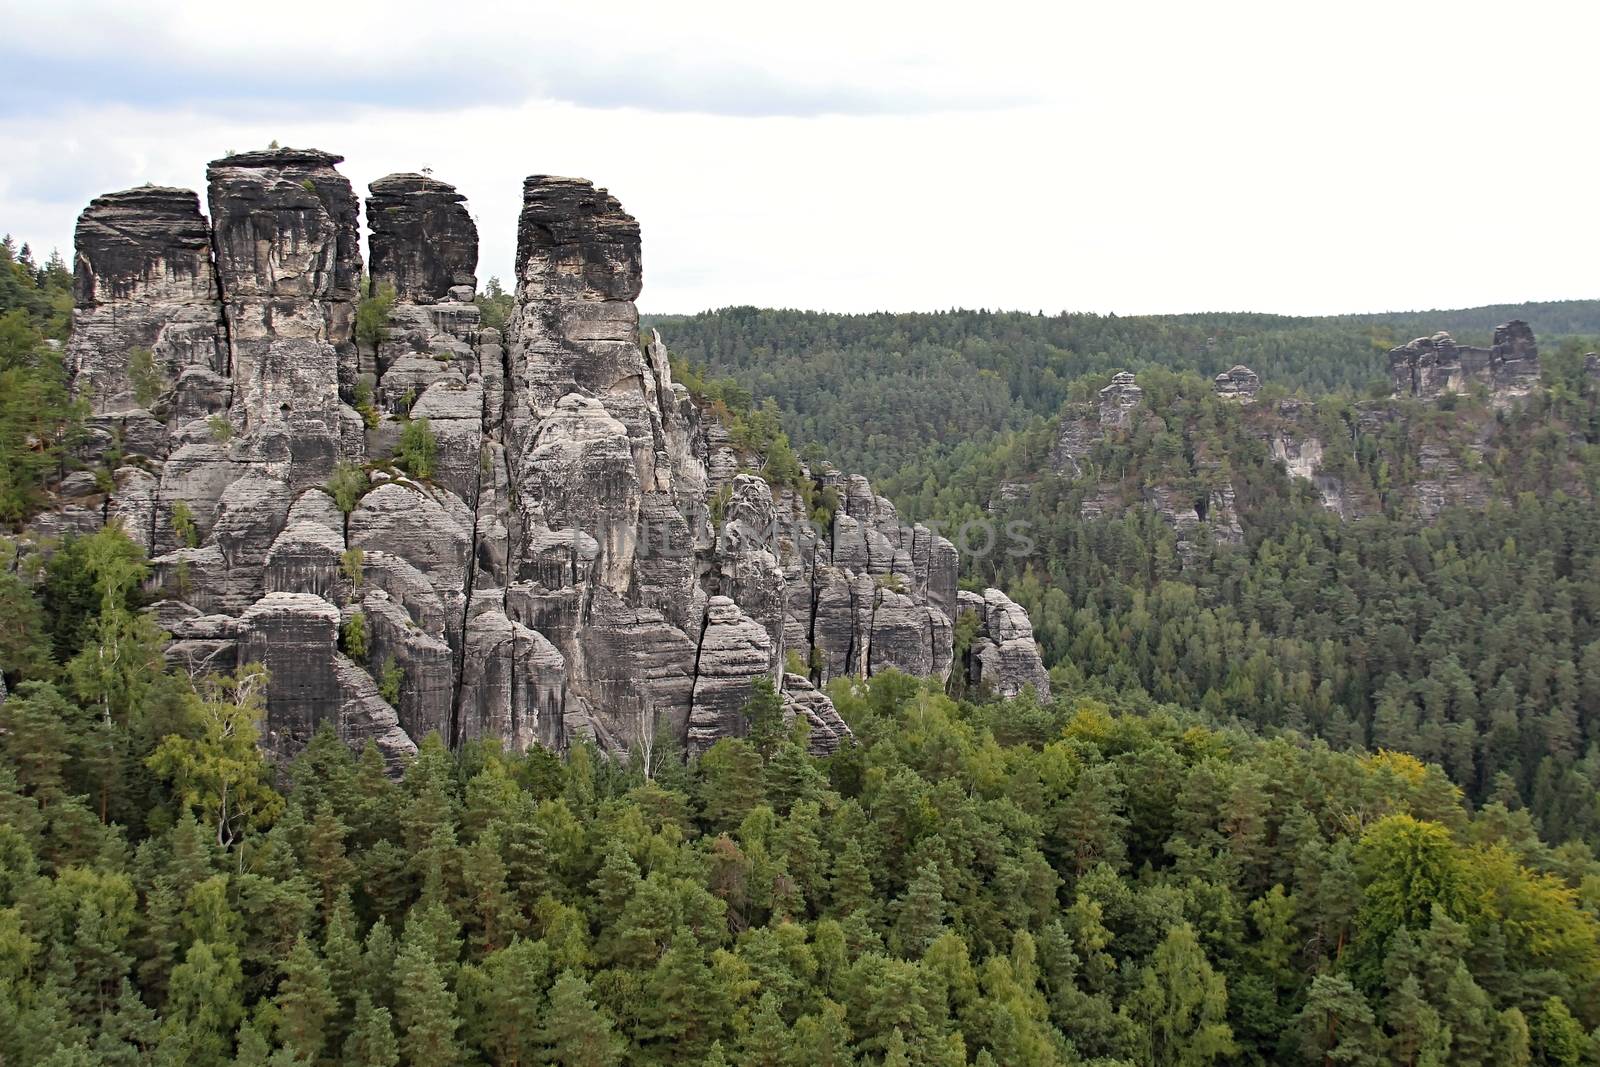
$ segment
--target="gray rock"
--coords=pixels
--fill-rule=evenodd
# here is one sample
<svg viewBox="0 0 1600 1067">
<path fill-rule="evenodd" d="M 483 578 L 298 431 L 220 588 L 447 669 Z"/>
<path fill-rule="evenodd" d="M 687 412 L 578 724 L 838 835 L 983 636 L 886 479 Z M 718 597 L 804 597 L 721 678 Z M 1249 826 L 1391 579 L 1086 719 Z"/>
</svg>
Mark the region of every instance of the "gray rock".
<svg viewBox="0 0 1600 1067">
<path fill-rule="evenodd" d="M 369 743 L 375 745 L 390 774 L 398 775 L 417 754 L 417 746 L 399 724 L 396 710 L 382 698 L 373 679 L 357 665 L 342 654 L 334 654 L 334 674 L 337 681 L 340 703 L 336 729 L 339 736 L 353 749 L 360 751 Z"/>
<path fill-rule="evenodd" d="M 309 593 L 332 601 L 342 585 L 341 564 L 344 545 L 342 538 L 320 522 L 302 521 L 290 525 L 279 534 L 266 555 L 264 571 L 264 587 L 266 592 Z"/>
<path fill-rule="evenodd" d="M 246 435 L 268 425 L 281 425 L 297 438 L 338 441 L 341 389 L 349 396 L 359 371 L 352 330 L 361 272 L 357 200 L 347 180 L 333 168 L 342 157 L 313 150 L 280 149 L 237 154 L 212 161 L 207 170 L 216 266 L 224 301 L 230 347 L 226 368 L 234 383 L 232 421 Z"/>
<path fill-rule="evenodd" d="M 1220 373 L 1214 378 L 1213 392 L 1222 399 L 1246 404 L 1253 403 L 1260 388 L 1260 377 L 1249 368 L 1242 365 L 1236 365 L 1228 370 Z"/>
<path fill-rule="evenodd" d="M 420 740 L 433 731 L 448 739 L 454 676 L 453 653 L 443 640 L 424 631 L 405 608 L 383 590 L 367 589 L 359 602 L 367 627 L 370 673 L 381 683 L 391 663 L 400 674 L 398 701 L 395 705 L 401 726 L 412 739 Z M 469 653 L 466 669 L 470 675 L 477 667 Z"/>
<path fill-rule="evenodd" d="M 973 612 L 978 617 L 979 627 L 968 656 L 967 668 L 969 681 L 975 686 L 983 687 L 1002 697 L 1014 697 L 1031 685 L 1041 700 L 1049 699 L 1050 685 L 1026 612 L 997 589 L 989 588 L 981 596 L 964 591 L 959 594 L 960 610 Z"/>
<path fill-rule="evenodd" d="M 270 593 L 244 611 L 240 617 L 244 629 L 239 656 L 245 663 L 262 663 L 269 672 L 266 719 L 263 732 L 263 744 L 280 759 L 288 759 L 300 751 L 323 723 L 331 722 L 343 726 L 342 713 L 350 680 L 349 671 L 336 668 L 336 643 L 340 614 L 337 608 L 319 597 L 306 593 Z"/>
<path fill-rule="evenodd" d="M 375 285 L 392 287 L 401 301 L 428 303 L 446 299 L 472 299 L 478 253 L 478 229 L 464 205 L 465 198 L 452 186 L 421 174 L 391 174 L 370 183 L 365 215 L 372 232 L 370 243 L 371 276 Z M 451 291 L 464 286 L 464 297 Z"/>
<path fill-rule="evenodd" d="M 474 615 L 466 628 L 466 648 L 458 712 L 458 741 L 483 738 L 500 739 L 518 751 L 536 743 L 551 748 L 562 748 L 566 690 L 566 659 L 545 636 L 509 619 L 499 608 L 493 608 Z"/>
<path fill-rule="evenodd" d="M 802 717 L 809 727 L 808 750 L 814 756 L 827 756 L 835 752 L 844 740 L 853 736 L 848 726 L 839 715 L 832 701 L 826 694 L 815 688 L 809 680 L 801 675 L 786 673 L 783 677 L 783 701 L 785 722 L 790 722 L 797 716 Z"/>
<path fill-rule="evenodd" d="M 185 368 L 195 365 L 215 371 L 219 367 L 221 310 L 211 258 L 210 235 L 195 192 L 147 185 L 94 199 L 78 220 L 74 266 L 74 329 L 65 354 L 77 393 L 88 397 L 95 413 L 117 412 L 170 400 L 174 385 Z M 129 375 L 136 352 L 149 354 L 143 374 Z"/>
<path fill-rule="evenodd" d="M 1130 372 L 1122 371 L 1114 374 L 1109 385 L 1100 390 L 1098 397 L 1098 415 L 1102 429 L 1126 429 L 1132 425 L 1134 411 L 1142 404 L 1143 396 L 1142 388 L 1136 384 L 1135 375 Z"/>
<path fill-rule="evenodd" d="M 742 736 L 748 729 L 742 713 L 758 678 L 771 675 L 771 642 L 765 629 L 725 596 L 710 598 L 700 642 L 687 736 L 689 752 L 702 752 L 720 738 Z"/>
<path fill-rule="evenodd" d="M 791 647 L 820 680 L 892 668 L 941 677 L 950 671 L 957 560 L 950 541 L 905 522 L 866 480 L 823 467 L 817 477 L 842 499 L 832 530 L 810 529 L 806 495 L 742 473 L 759 463 L 675 381 L 659 334 L 641 347 L 635 301 L 641 277 L 638 224 L 606 193 L 579 179 L 529 178 L 519 227 L 515 303 L 505 336 L 484 326 L 473 296 L 477 234 L 455 190 L 418 175 L 395 175 L 372 183 L 372 274 L 398 294 L 385 339 L 358 352 L 352 330 L 361 269 L 355 197 L 327 152 L 286 149 L 227 156 L 208 167 L 211 231 L 190 193 L 140 189 L 95 201 L 80 225 L 78 312 L 72 366 L 95 406 L 86 455 L 116 444 L 144 460 L 119 470 L 108 500 L 86 476 L 64 482 L 61 495 L 75 500 L 38 517 L 34 534 L 94 529 L 109 516 L 153 554 L 149 587 L 171 632 L 170 662 L 194 673 L 262 660 L 271 669 L 266 747 L 289 757 L 326 721 L 354 746 L 375 741 L 397 769 L 425 733 L 562 747 L 587 737 L 620 756 L 665 733 L 697 750 L 744 728 L 742 710 L 758 677 L 777 677 Z M 815 751 L 830 751 L 849 731 L 809 678 L 785 679 L 785 714 L 806 716 Z M 388 463 L 407 417 L 428 420 L 438 448 L 431 478 L 397 477 Z M 969 669 L 1003 680 L 1027 674 L 1031 635 L 986 636 Z M 346 517 L 322 488 L 340 462 L 362 465 L 372 487 Z M 363 614 L 369 638 L 364 665 L 337 654 L 340 605 Z M 154 346 L 153 367 L 129 376 L 129 346 Z M 385 416 L 370 430 L 353 405 L 369 395 Z"/>
<path fill-rule="evenodd" d="M 379 551 L 403 558 L 423 574 L 437 591 L 464 589 L 465 574 L 471 545 L 471 535 L 437 500 L 395 481 L 377 487 L 363 497 L 348 521 L 348 543 L 369 552 Z"/>
</svg>

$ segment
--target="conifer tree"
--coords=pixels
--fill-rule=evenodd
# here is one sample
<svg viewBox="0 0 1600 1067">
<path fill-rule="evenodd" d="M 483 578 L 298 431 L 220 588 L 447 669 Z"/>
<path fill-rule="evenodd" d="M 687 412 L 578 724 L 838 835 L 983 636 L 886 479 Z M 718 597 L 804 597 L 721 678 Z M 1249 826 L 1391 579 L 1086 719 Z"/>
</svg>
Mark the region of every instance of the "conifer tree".
<svg viewBox="0 0 1600 1067">
<path fill-rule="evenodd" d="M 343 1061 L 355 1067 L 396 1067 L 399 1063 L 399 1050 L 394 1036 L 392 1020 L 388 1009 L 374 1005 L 370 998 L 364 993 L 357 997 L 350 1035 L 344 1045 Z"/>
<path fill-rule="evenodd" d="M 302 936 L 284 962 L 283 974 L 274 1003 L 277 1009 L 277 1030 L 279 1041 L 299 1059 L 308 1062 L 316 1062 L 329 1043 L 329 1023 L 337 1008 L 325 966 L 307 939 Z"/>
<path fill-rule="evenodd" d="M 541 1037 L 547 1062 L 565 1067 L 615 1067 L 622 1062 L 625 1043 L 613 1030 L 610 1020 L 598 1010 L 591 999 L 588 984 L 577 974 L 566 970 L 551 987 L 549 1004 Z"/>
<path fill-rule="evenodd" d="M 414 942 L 409 938 L 396 959 L 394 977 L 397 1020 L 401 1034 L 399 1046 L 405 1061 L 411 1067 L 452 1067 L 461 1061 L 461 1050 L 455 1036 L 460 1024 L 455 997 L 441 976 L 439 965 L 422 938 Z"/>
</svg>

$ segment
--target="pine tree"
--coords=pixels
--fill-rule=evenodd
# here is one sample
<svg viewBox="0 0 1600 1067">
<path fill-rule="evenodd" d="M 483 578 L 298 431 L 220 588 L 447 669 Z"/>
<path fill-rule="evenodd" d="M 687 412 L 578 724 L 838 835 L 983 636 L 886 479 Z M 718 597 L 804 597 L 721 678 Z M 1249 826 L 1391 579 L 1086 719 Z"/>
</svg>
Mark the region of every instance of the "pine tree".
<svg viewBox="0 0 1600 1067">
<path fill-rule="evenodd" d="M 889 940 L 891 951 L 906 958 L 918 960 L 943 931 L 945 907 L 942 881 L 937 864 L 930 862 L 921 867 L 900 902 Z"/>
<path fill-rule="evenodd" d="M 1300 1051 L 1311 1062 L 1354 1067 L 1380 1067 L 1383 1050 L 1383 1042 L 1370 1007 L 1348 979 L 1340 975 L 1318 975 L 1312 982 L 1306 1002 L 1297 1020 Z"/>
<path fill-rule="evenodd" d="M 278 1010 L 277 1031 L 280 1042 L 300 1059 L 315 1062 L 329 1043 L 329 1021 L 338 1008 L 332 992 L 326 968 L 306 938 L 301 936 L 283 964 L 283 976 L 274 1002 Z"/>
<path fill-rule="evenodd" d="M 730 1003 L 728 993 L 704 959 L 700 945 L 687 927 L 679 927 L 673 936 L 670 945 L 645 982 L 638 1032 L 650 1055 L 650 1062 L 681 1062 L 677 1057 L 697 1058 L 706 1054 L 712 1042 L 720 1036 L 728 1019 Z"/>
<path fill-rule="evenodd" d="M 615 1067 L 622 1062 L 626 1042 L 613 1032 L 611 1021 L 591 1001 L 588 983 L 579 975 L 571 971 L 564 971 L 551 988 L 550 1002 L 540 1040 L 545 1049 L 546 1062 L 565 1067 Z"/>
<path fill-rule="evenodd" d="M 749 740 L 764 763 L 772 758 L 783 738 L 783 703 L 771 678 L 763 676 L 755 680 L 752 691 L 741 712 Z"/>
<path fill-rule="evenodd" d="M 816 1012 L 800 1016 L 793 1029 L 794 1062 L 811 1067 L 852 1067 L 856 1062 L 850 1047 L 850 1035 L 843 1006 L 830 999 L 823 999 Z"/>
<path fill-rule="evenodd" d="M 874 897 L 872 881 L 860 842 L 852 837 L 835 857 L 830 883 L 831 909 L 836 916 L 844 917 L 860 913 L 869 918 L 873 910 Z"/>
<path fill-rule="evenodd" d="M 422 943 L 413 943 L 409 940 L 397 958 L 395 976 L 397 1019 L 401 1034 L 400 1047 L 406 1063 L 414 1067 L 451 1067 L 461 1061 L 461 1051 L 455 1036 L 460 1023 L 457 1013 L 456 999 L 441 976 L 436 960 Z"/>
<path fill-rule="evenodd" d="M 768 991 L 761 998 L 740 1043 L 739 1061 L 742 1067 L 787 1067 L 792 1041 L 792 1036 L 780 1013 L 778 998 Z"/>
<path fill-rule="evenodd" d="M 531 1065 L 538 1062 L 545 1003 L 544 991 L 549 984 L 550 952 L 543 942 L 519 939 L 491 954 L 478 965 L 463 968 L 456 987 L 463 1020 L 463 1037 L 470 1046 L 484 1050 L 491 1062 L 504 1065 Z"/>
<path fill-rule="evenodd" d="M 375 1006 L 364 992 L 357 997 L 351 1032 L 345 1043 L 342 1062 L 358 1067 L 398 1067 L 399 1052 L 394 1036 L 391 1016 L 386 1008 Z"/>
</svg>

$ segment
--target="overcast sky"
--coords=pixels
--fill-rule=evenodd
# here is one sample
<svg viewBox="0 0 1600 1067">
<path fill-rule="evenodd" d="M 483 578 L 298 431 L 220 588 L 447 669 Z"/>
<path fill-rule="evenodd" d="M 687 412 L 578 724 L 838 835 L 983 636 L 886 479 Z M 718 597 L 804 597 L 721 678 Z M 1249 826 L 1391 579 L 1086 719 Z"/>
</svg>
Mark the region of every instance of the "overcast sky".
<svg viewBox="0 0 1600 1067">
<path fill-rule="evenodd" d="M 203 189 L 205 161 L 272 141 L 339 152 L 357 191 L 387 172 L 428 167 L 467 196 L 483 237 L 479 277 L 511 275 L 521 178 L 533 172 L 583 176 L 609 188 L 643 225 L 646 312 L 688 311 L 737 304 L 857 311 L 980 307 L 1132 313 L 1225 310 L 1326 313 L 1600 296 L 1593 255 L 1600 242 L 1595 54 L 1600 6 L 1591 2 L 1130 3 L 729 3 L 592 1 L 545 4 L 289 2 L 257 4 L 0 0 L 0 226 L 41 250 L 70 247 L 74 218 L 92 195 L 149 181 Z"/>
</svg>

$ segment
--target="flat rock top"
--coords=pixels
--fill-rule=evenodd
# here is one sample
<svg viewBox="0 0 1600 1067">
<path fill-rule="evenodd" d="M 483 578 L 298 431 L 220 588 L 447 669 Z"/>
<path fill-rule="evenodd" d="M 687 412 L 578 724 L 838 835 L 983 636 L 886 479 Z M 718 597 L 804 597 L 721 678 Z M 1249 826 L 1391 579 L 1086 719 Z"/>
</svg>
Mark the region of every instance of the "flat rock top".
<svg viewBox="0 0 1600 1067">
<path fill-rule="evenodd" d="M 343 162 L 343 156 L 315 149 L 278 148 L 241 152 L 215 159 L 208 164 L 208 168 L 259 168 L 307 166 L 313 167 L 330 166 Z"/>
<path fill-rule="evenodd" d="M 548 224 L 591 220 L 597 230 L 611 231 L 616 234 L 629 233 L 637 241 L 638 225 L 635 219 L 626 213 L 620 202 L 604 188 L 596 188 L 589 180 L 547 175 L 532 175 L 524 180 L 523 220 Z"/>
<path fill-rule="evenodd" d="M 466 199 L 454 186 L 426 175 L 414 173 L 394 173 L 374 180 L 368 187 L 373 197 L 439 200 L 460 202 Z"/>
<path fill-rule="evenodd" d="M 169 215 L 174 217 L 199 216 L 199 199 L 196 192 L 189 189 L 152 185 L 146 185 L 100 195 L 92 199 L 84 214 L 89 215 L 98 213 L 107 209 L 137 210 L 154 215 Z"/>
</svg>

